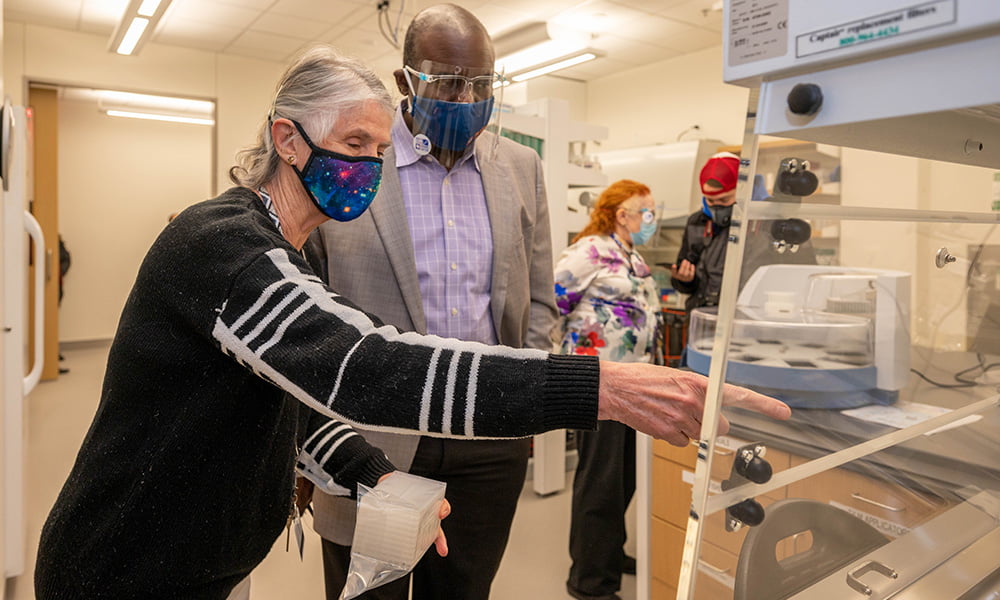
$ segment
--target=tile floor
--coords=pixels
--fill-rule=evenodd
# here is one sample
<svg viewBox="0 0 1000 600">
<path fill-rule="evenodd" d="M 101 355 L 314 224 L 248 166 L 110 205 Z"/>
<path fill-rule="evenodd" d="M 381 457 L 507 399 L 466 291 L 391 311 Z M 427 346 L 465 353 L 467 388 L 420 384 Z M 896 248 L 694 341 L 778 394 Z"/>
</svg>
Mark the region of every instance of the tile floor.
<svg viewBox="0 0 1000 600">
<path fill-rule="evenodd" d="M 28 404 L 28 468 L 27 493 L 28 561 L 26 575 L 7 580 L 6 600 L 34 600 L 31 576 L 40 528 L 65 479 L 95 411 L 102 382 L 108 343 L 67 345 L 63 350 L 64 364 L 71 371 L 54 382 L 43 382 L 30 396 Z M 563 492 L 542 498 L 531 490 L 529 481 L 523 493 L 513 527 L 509 545 L 493 588 L 491 600 L 543 600 L 568 598 L 564 586 L 569 560 L 567 549 L 570 494 Z M 318 537 L 309 531 L 307 522 L 305 560 L 300 562 L 295 552 L 286 553 L 284 536 L 277 541 L 271 553 L 252 575 L 252 600 L 323 599 L 322 570 Z M 626 600 L 635 599 L 635 577 L 625 576 L 620 594 Z"/>
</svg>

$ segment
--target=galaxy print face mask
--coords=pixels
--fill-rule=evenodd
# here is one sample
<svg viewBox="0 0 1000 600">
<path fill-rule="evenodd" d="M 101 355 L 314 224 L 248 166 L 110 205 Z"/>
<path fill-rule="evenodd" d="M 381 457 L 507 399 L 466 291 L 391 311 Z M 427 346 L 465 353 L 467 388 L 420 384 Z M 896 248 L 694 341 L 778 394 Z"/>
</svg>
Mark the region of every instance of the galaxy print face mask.
<svg viewBox="0 0 1000 600">
<path fill-rule="evenodd" d="M 383 159 L 376 157 L 349 156 L 321 148 L 315 145 L 298 122 L 292 121 L 312 152 L 305 166 L 301 171 L 292 165 L 308 195 L 323 214 L 337 221 L 349 221 L 361 216 L 375 198 L 381 179 Z"/>
</svg>

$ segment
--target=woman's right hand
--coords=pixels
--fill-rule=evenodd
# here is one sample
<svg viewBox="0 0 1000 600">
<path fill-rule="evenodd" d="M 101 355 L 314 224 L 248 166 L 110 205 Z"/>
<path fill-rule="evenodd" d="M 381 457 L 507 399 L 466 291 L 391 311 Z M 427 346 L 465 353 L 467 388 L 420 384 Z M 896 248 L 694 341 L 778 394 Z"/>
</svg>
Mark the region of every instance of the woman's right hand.
<svg viewBox="0 0 1000 600">
<path fill-rule="evenodd" d="M 437 553 L 442 557 L 446 557 L 448 553 L 448 549 L 446 537 L 443 530 L 439 525 L 438 533 L 434 543 Z M 451 510 L 450 504 L 447 499 L 443 499 L 439 511 L 439 518 L 443 520 L 445 518 L 450 514 Z"/>
<path fill-rule="evenodd" d="M 598 419 L 615 420 L 656 438 L 678 446 L 687 446 L 692 439 L 700 439 L 705 396 L 708 385 L 708 378 L 693 372 L 642 363 L 621 363 L 601 361 L 600 372 Z M 791 408 L 778 400 L 742 387 L 724 383 L 723 404 L 752 410 L 783 421 L 791 416 Z M 724 435 L 729 429 L 729 421 L 720 413 L 717 434 Z"/>
</svg>

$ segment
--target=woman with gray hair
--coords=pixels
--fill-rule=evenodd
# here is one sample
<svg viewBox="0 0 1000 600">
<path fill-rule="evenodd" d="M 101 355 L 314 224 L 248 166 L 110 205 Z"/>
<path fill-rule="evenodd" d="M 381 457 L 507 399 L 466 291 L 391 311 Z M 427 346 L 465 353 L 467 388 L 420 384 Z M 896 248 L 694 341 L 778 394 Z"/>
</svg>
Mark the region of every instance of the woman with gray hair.
<svg viewBox="0 0 1000 600">
<path fill-rule="evenodd" d="M 348 221 L 360 215 L 374 199 L 381 176 L 381 154 L 389 142 L 392 107 L 382 83 L 364 66 L 325 47 L 310 50 L 291 65 L 279 82 L 274 103 L 255 146 L 241 153 L 231 176 L 238 186 L 183 211 L 162 231 L 142 263 L 111 348 L 100 405 L 70 474 L 42 530 L 35 577 L 37 599 L 226 598 L 266 555 L 284 527 L 298 518 L 293 490 L 296 459 L 349 492 L 359 482 L 371 486 L 394 467 L 353 432 L 350 425 L 451 437 L 521 437 L 559 428 L 594 429 L 598 419 L 619 419 L 638 429 L 679 444 L 698 434 L 706 386 L 704 377 L 672 370 L 632 370 L 591 357 L 572 357 L 403 333 L 383 325 L 322 284 L 300 253 L 308 234 L 326 218 Z M 785 405 L 745 389 L 729 388 L 728 401 L 779 417 L 789 416 Z M 304 405 L 338 421 L 300 445 L 299 417 Z"/>
</svg>

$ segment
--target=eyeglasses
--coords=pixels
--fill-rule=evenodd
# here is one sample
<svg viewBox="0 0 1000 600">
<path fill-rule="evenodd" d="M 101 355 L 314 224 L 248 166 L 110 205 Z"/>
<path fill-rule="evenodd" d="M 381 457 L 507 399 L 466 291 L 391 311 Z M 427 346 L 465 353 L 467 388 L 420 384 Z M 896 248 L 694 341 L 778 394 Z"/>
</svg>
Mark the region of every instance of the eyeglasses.
<svg viewBox="0 0 1000 600">
<path fill-rule="evenodd" d="M 493 88 L 502 84 L 503 79 L 500 74 L 494 73 L 472 77 L 455 74 L 429 74 L 418 71 L 408 66 L 404 66 L 404 69 L 426 85 L 428 91 L 439 97 L 453 97 L 458 96 L 471 88 L 473 96 L 478 99 L 484 99 L 492 96 Z"/>
<path fill-rule="evenodd" d="M 643 223 L 654 223 L 656 218 L 655 210 L 644 208 L 636 210 L 633 209 L 623 208 L 626 212 L 637 213 L 641 215 L 641 219 Z"/>
</svg>

